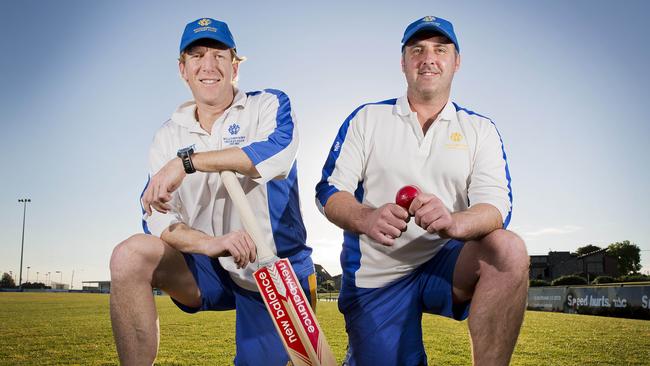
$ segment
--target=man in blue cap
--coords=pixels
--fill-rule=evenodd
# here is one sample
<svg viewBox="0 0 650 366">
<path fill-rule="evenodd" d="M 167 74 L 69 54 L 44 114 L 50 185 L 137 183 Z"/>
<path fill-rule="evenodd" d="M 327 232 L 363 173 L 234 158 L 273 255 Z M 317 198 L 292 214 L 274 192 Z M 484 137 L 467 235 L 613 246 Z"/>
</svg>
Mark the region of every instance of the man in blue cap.
<svg viewBox="0 0 650 366">
<path fill-rule="evenodd" d="M 159 335 L 158 324 L 152 289 L 157 288 L 169 294 L 176 305 L 185 312 L 236 309 L 236 355 L 233 363 L 239 365 L 286 365 L 289 359 L 251 276 L 257 268 L 255 248 L 223 186 L 218 172 L 225 170 L 236 171 L 260 225 L 261 233 L 273 246 L 273 251 L 280 257 L 289 258 L 305 292 L 313 303 L 315 299 L 315 274 L 299 204 L 296 161 L 298 134 L 289 98 L 282 91 L 271 89 L 246 93 L 235 88 L 242 57 L 238 56 L 234 39 L 226 23 L 211 18 L 202 18 L 187 24 L 180 45 L 179 72 L 192 92 L 193 100 L 180 105 L 156 133 L 149 152 L 150 178 L 141 198 L 144 234 L 137 234 L 117 245 L 112 254 L 110 265 L 112 285 L 110 303 L 112 325 L 120 361 L 124 365 L 151 365 L 156 358 Z"/>
<path fill-rule="evenodd" d="M 336 137 L 324 166 L 322 179 L 316 187 L 317 204 L 326 217 L 345 231 L 341 259 L 343 277 L 338 306 L 345 318 L 349 341 L 346 362 L 350 365 L 423 365 L 427 363 L 422 337 L 422 313 L 426 312 L 461 320 L 469 317 L 473 363 L 479 365 L 507 365 L 512 354 L 522 321 L 527 296 L 528 258 L 524 242 L 514 233 L 505 230 L 510 220 L 512 201 L 510 175 L 501 138 L 492 120 L 450 102 L 450 91 L 453 78 L 460 66 L 460 47 L 451 22 L 427 15 L 406 27 L 402 41 L 401 67 L 407 83 L 406 96 L 360 106 L 345 120 Z M 408 184 L 417 186 L 419 193 L 413 201 L 403 207 L 394 203 L 396 191 Z"/>
</svg>

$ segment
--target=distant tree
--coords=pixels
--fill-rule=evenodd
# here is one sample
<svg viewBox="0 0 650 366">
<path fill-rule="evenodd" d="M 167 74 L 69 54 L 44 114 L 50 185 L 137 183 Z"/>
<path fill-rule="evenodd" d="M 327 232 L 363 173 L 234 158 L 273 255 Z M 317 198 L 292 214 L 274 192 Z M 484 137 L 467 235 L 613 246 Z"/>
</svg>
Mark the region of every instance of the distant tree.
<svg viewBox="0 0 650 366">
<path fill-rule="evenodd" d="M 626 275 L 618 277 L 617 280 L 619 282 L 649 282 L 650 280 L 650 275 L 636 274 L 632 274 L 634 275 Z"/>
<path fill-rule="evenodd" d="M 593 245 L 590 244 L 585 246 L 577 248 L 577 249 L 575 252 L 578 256 L 586 254 L 602 249 L 600 247 Z"/>
<path fill-rule="evenodd" d="M 576 275 L 566 275 L 557 278 L 551 282 L 552 287 L 553 286 L 557 286 L 580 285 L 586 285 L 588 281 L 584 278 L 580 276 Z"/>
<path fill-rule="evenodd" d="M 529 282 L 529 287 L 537 287 L 550 286 L 550 284 L 548 281 L 537 279 L 531 279 Z"/>
<path fill-rule="evenodd" d="M 321 289 L 325 292 L 330 292 L 335 290 L 335 284 L 333 280 L 324 280 L 321 285 Z"/>
<path fill-rule="evenodd" d="M 597 276 L 592 282 L 592 284 L 602 284 L 613 283 L 617 282 L 616 279 L 610 276 Z"/>
<path fill-rule="evenodd" d="M 5 273 L 2 275 L 2 279 L 0 281 L 0 288 L 14 288 L 16 287 L 15 282 L 11 276 L 7 273 Z"/>
<path fill-rule="evenodd" d="M 618 270 L 620 275 L 637 274 L 641 268 L 640 259 L 640 248 L 635 244 L 626 240 L 624 241 L 610 244 L 607 248 L 608 253 L 616 258 L 618 262 Z"/>
</svg>

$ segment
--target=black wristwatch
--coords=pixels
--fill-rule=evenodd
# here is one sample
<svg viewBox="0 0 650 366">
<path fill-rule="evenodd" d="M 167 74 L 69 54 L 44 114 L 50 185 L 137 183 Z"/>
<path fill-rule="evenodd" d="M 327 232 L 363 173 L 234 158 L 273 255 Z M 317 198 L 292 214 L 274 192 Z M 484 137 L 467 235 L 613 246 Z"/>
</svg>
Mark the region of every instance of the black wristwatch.
<svg viewBox="0 0 650 366">
<path fill-rule="evenodd" d="M 179 150 L 178 149 L 177 156 L 181 159 L 183 164 L 184 170 L 187 174 L 191 174 L 195 172 L 196 172 L 196 170 L 191 159 L 191 155 L 194 154 L 194 150 L 193 145 L 189 147 L 183 148 Z"/>
</svg>

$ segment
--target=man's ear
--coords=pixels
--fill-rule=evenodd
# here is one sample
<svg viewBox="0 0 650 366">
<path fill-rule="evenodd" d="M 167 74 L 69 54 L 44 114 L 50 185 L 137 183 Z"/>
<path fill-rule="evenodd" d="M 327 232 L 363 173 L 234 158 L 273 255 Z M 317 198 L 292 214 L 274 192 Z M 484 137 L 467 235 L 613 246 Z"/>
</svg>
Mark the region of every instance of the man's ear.
<svg viewBox="0 0 650 366">
<path fill-rule="evenodd" d="M 179 61 L 179 73 L 181 77 L 183 80 L 187 81 L 187 78 L 185 74 L 185 63 Z"/>
<path fill-rule="evenodd" d="M 238 78 L 238 74 L 239 62 L 236 62 L 232 64 L 233 70 L 233 76 L 231 81 L 236 81 Z"/>
</svg>

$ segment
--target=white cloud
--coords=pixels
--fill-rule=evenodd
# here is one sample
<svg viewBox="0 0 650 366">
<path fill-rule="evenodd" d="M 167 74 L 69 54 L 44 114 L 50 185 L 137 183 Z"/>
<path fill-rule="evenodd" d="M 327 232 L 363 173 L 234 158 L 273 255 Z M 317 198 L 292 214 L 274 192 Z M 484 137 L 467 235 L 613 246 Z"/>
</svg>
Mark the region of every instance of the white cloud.
<svg viewBox="0 0 650 366">
<path fill-rule="evenodd" d="M 531 231 L 523 232 L 523 236 L 527 238 L 532 237 L 542 236 L 549 235 L 560 235 L 572 233 L 582 230 L 583 228 L 579 226 L 571 225 L 565 225 L 558 227 L 549 227 Z"/>
<path fill-rule="evenodd" d="M 312 258 L 314 262 L 321 265 L 332 275 L 340 274 L 342 271 L 340 266 L 339 257 L 342 245 L 342 239 L 334 239 L 320 238 L 322 239 L 308 240 L 307 243 L 313 249 Z"/>
</svg>

